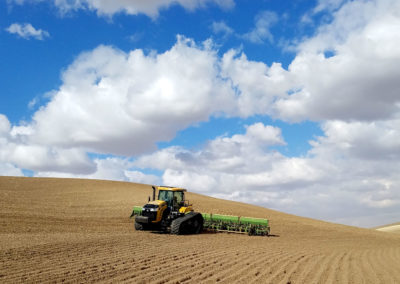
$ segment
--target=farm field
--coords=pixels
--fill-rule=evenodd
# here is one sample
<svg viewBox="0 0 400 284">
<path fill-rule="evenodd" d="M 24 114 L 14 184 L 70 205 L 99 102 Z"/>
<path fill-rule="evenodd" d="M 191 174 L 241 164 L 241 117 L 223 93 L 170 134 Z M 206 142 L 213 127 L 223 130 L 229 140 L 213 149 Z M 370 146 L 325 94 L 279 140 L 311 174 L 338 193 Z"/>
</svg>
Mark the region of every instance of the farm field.
<svg viewBox="0 0 400 284">
<path fill-rule="evenodd" d="M 394 223 L 396 224 L 392 224 L 384 226 L 382 226 L 377 228 L 375 228 L 379 231 L 395 233 L 400 233 L 400 223 Z"/>
<path fill-rule="evenodd" d="M 265 218 L 270 219 L 272 237 L 264 237 L 219 233 L 204 233 L 199 235 L 179 236 L 149 232 L 138 232 L 133 229 L 133 221 L 128 218 L 134 205 L 143 205 L 151 193 L 151 186 L 131 183 L 94 180 L 34 178 L 0 177 L 0 283 L 34 282 L 39 283 L 60 282 L 173 283 L 400 283 L 400 234 L 334 224 L 287 214 L 247 204 L 213 198 L 188 192 L 187 197 L 194 205 L 195 211 Z"/>
</svg>

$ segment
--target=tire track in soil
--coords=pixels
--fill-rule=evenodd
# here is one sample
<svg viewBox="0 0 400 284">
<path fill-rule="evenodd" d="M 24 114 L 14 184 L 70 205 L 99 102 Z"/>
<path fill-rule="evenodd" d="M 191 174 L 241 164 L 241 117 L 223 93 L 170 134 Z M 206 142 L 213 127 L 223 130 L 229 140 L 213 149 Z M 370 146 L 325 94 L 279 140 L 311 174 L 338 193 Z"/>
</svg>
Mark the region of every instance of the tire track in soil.
<svg viewBox="0 0 400 284">
<path fill-rule="evenodd" d="M 228 253 L 227 251 L 217 251 L 219 252 L 211 251 L 206 251 L 204 248 L 202 252 L 197 252 L 192 254 L 192 257 L 188 259 L 187 257 L 182 256 L 182 258 L 174 258 L 170 261 L 166 260 L 163 262 L 167 263 L 171 263 L 171 265 L 167 265 L 159 268 L 157 272 L 161 274 L 164 270 L 166 271 L 171 270 L 171 267 L 176 266 L 176 263 L 180 262 L 179 261 L 179 259 L 184 260 L 187 264 L 183 267 L 185 267 L 185 271 L 183 271 L 183 273 L 186 271 L 192 271 L 198 267 L 206 267 L 210 264 L 209 263 L 206 259 L 215 258 L 225 258 Z M 182 266 L 180 265 L 174 268 L 179 269 L 182 271 Z M 166 282 L 170 280 L 171 279 L 164 279 L 161 281 Z M 143 275 L 144 278 L 148 275 Z M 179 274 L 177 277 L 180 278 Z"/>
<path fill-rule="evenodd" d="M 212 257 L 219 257 L 223 258 L 228 252 L 220 252 L 216 254 L 215 252 L 208 252 L 199 258 L 197 254 L 195 260 L 194 258 L 189 261 L 184 258 L 176 259 L 172 259 L 169 261 L 170 265 L 163 266 L 158 269 L 156 275 L 142 274 L 138 280 L 145 279 L 153 280 L 148 276 L 155 276 L 159 280 L 158 283 L 167 283 L 173 280 L 183 278 L 187 278 L 182 276 L 199 268 L 206 268 L 211 264 L 206 260 Z M 171 275 L 161 279 L 160 279 L 159 275 L 170 275 L 172 271 L 178 271 L 179 273 L 174 275 L 171 279 Z M 179 260 L 184 260 L 185 264 L 183 266 Z"/>
<path fill-rule="evenodd" d="M 390 250 L 392 258 L 393 258 L 394 262 L 398 263 L 399 265 L 400 263 L 400 247 L 399 248 L 391 250 Z M 399 246 L 400 246 L 400 242 L 399 241 Z"/>
<path fill-rule="evenodd" d="M 311 255 L 307 255 L 307 256 L 303 253 L 299 258 L 295 260 L 295 264 L 288 270 L 285 276 L 281 279 L 279 283 L 281 283 L 285 284 L 295 282 L 297 278 L 298 273 L 304 269 L 300 268 L 308 262 L 308 260 L 312 257 Z"/>
<path fill-rule="evenodd" d="M 360 255 L 361 254 L 360 250 L 357 250 L 353 251 L 351 256 L 349 259 L 349 281 L 352 283 L 365 283 L 360 265 L 361 260 Z"/>
<path fill-rule="evenodd" d="M 390 283 L 390 281 L 388 277 L 384 271 L 385 271 L 383 267 L 385 265 L 377 262 L 377 249 L 373 249 L 375 250 L 371 250 L 369 254 L 367 256 L 366 263 L 367 261 L 368 265 L 373 272 L 376 276 L 377 281 L 374 283 L 382 283 L 382 281 L 385 281 L 386 283 Z"/>
<path fill-rule="evenodd" d="M 392 249 L 380 249 L 376 251 L 374 264 L 376 265 L 375 268 L 381 272 L 381 276 L 386 283 L 400 283 L 400 277 L 398 273 L 399 267 L 399 266 L 394 264 L 389 258 L 388 260 L 388 255 L 390 255 Z"/>
<path fill-rule="evenodd" d="M 314 273 L 310 274 L 308 280 L 305 281 L 308 283 L 325 283 L 326 277 L 324 277 L 329 270 L 332 269 L 332 263 L 339 257 L 340 259 L 340 255 L 337 251 L 334 251 L 330 252 L 325 252 L 323 255 L 322 260 L 319 264 L 318 268 L 317 269 Z"/>
<path fill-rule="evenodd" d="M 121 260 L 117 260 L 114 258 L 110 258 L 108 254 L 108 258 L 107 256 L 103 256 L 106 257 L 103 259 L 107 258 L 108 262 L 103 262 L 103 266 L 106 265 L 110 265 L 111 263 L 112 262 L 118 264 L 118 262 Z M 70 271 L 73 274 L 77 274 L 81 272 L 81 270 L 74 271 L 76 270 L 72 267 L 69 268 L 71 268 Z M 111 251 L 109 250 L 111 249 L 107 248 L 103 251 Z M 35 274 L 35 271 L 31 273 L 34 274 Z M 94 256 L 90 256 L 91 259 Z M 86 266 L 85 264 L 86 268 L 88 268 L 87 265 Z M 177 257 L 179 258 L 179 254 Z M 44 264 L 45 266 L 48 264 Z M 39 269 L 41 269 L 40 267 Z M 43 272 L 42 270 L 41 272 Z M 182 254 L 183 256 L 183 253 Z M 98 259 L 99 261 L 99 258 Z M 101 258 L 100 259 L 101 261 Z"/>
<path fill-rule="evenodd" d="M 24 275 L 29 277 L 34 274 L 38 274 L 39 279 L 42 279 L 42 274 L 49 274 L 48 271 L 52 271 L 51 264 L 56 264 L 57 268 L 57 262 L 58 256 L 57 258 L 58 253 L 51 256 L 54 258 L 44 262 L 41 260 L 40 256 L 33 260 L 33 262 L 41 264 L 34 270 L 30 269 L 30 273 L 26 273 L 27 267 L 23 262 L 22 265 L 23 268 L 12 272 L 17 275 Z M 88 264 L 92 260 L 93 256 L 90 252 L 84 254 L 90 256 L 86 262 L 84 257 L 79 257 L 81 252 L 77 251 L 70 250 L 70 254 L 69 257 L 71 261 L 69 262 L 61 262 L 64 269 L 69 268 L 69 274 L 79 274 L 83 269 L 75 269 L 76 263 L 74 259 L 79 258 L 81 266 L 83 265 L 87 270 Z M 112 261 L 110 262 L 106 262 L 102 261 L 103 265 L 110 264 L 113 260 L 115 263 L 115 258 L 110 258 L 110 255 L 106 252 L 112 250 L 111 248 L 104 247 L 103 251 L 95 249 L 98 253 L 103 256 L 103 260 L 107 259 Z M 9 279 L 14 279 L 11 274 Z M 47 270 L 42 267 L 50 267 Z M 97 257 L 97 260 L 102 260 L 101 258 Z M 60 261 L 64 258 L 59 258 Z M 50 248 L 49 250 L 55 250 Z M 30 261 L 32 262 L 32 258 Z"/>
<path fill-rule="evenodd" d="M 363 278 L 367 279 L 371 283 L 378 283 L 381 281 L 380 280 L 375 271 L 374 266 L 373 268 L 371 261 L 371 257 L 376 254 L 376 250 L 373 250 L 369 249 L 364 251 L 361 254 L 361 262 L 360 262 L 364 277 Z"/>
<path fill-rule="evenodd" d="M 207 258 L 207 252 L 204 253 L 193 253 L 190 259 L 184 258 L 184 253 L 170 256 L 159 259 L 158 258 L 150 257 L 151 261 L 146 257 L 143 261 L 139 261 L 139 264 L 131 266 L 130 264 L 129 269 L 124 270 L 115 280 L 125 280 L 134 278 L 138 281 L 145 279 L 153 279 L 155 275 L 159 279 L 159 274 L 163 274 L 163 272 L 173 269 L 179 261 L 183 259 L 187 262 L 193 261 L 194 257 Z M 133 276 L 136 272 L 138 275 Z M 154 270 L 150 268 L 155 267 Z M 149 254 L 146 255 L 149 257 Z M 183 266 L 186 267 L 187 265 Z"/>
<path fill-rule="evenodd" d="M 260 253 L 261 257 L 259 256 L 254 256 L 254 258 L 258 260 L 251 263 L 247 260 L 246 262 L 240 262 L 236 265 L 242 269 L 237 270 L 235 269 L 230 269 L 235 271 L 234 275 L 230 271 L 227 273 L 221 273 L 215 276 L 223 283 L 231 283 L 232 279 L 238 279 L 240 282 L 240 277 L 247 279 L 257 277 L 265 268 L 270 266 L 271 258 L 278 258 L 282 253 L 278 251 L 278 252 L 266 254 L 263 252 Z"/>
<path fill-rule="evenodd" d="M 300 253 L 296 255 L 293 255 L 289 258 L 286 261 L 282 266 L 273 273 L 266 277 L 270 283 L 279 283 L 283 281 L 283 279 L 290 277 L 295 271 L 298 265 L 295 264 L 300 260 L 304 260 L 304 254 Z M 254 282 L 259 282 L 263 278 L 261 274 Z"/>
<path fill-rule="evenodd" d="M 233 255 L 234 260 L 233 265 L 227 265 L 229 269 L 224 269 L 224 267 L 220 267 L 219 271 L 207 280 L 213 281 L 214 283 L 218 282 L 223 283 L 233 283 L 228 279 L 233 278 L 238 280 L 236 281 L 241 281 L 235 276 L 238 275 L 242 276 L 251 274 L 251 270 L 255 269 L 259 270 L 260 265 L 268 263 L 268 258 L 263 251 L 254 252 L 254 251 L 246 251 L 239 254 Z M 243 255 L 246 255 L 245 259 Z M 255 258 L 258 261 L 254 261 Z"/>
<path fill-rule="evenodd" d="M 398 249 L 386 249 L 387 255 L 387 256 L 389 259 L 389 261 L 388 261 L 391 265 L 392 268 L 391 271 L 398 271 L 398 270 L 400 266 L 400 253 L 399 255 L 400 248 L 396 248 Z M 392 275 L 396 282 L 400 283 L 400 275 L 397 273 L 393 273 Z M 399 241 L 399 245 L 400 247 L 400 243 Z M 397 254 L 396 252 L 397 250 Z"/>
<path fill-rule="evenodd" d="M 247 255 L 245 259 L 241 258 L 240 261 L 233 256 L 237 255 L 235 253 L 231 253 L 226 255 L 222 258 L 217 259 L 213 258 L 213 261 L 211 261 L 205 260 L 205 262 L 210 269 L 205 273 L 202 272 L 205 270 L 198 272 L 196 276 L 192 277 L 191 276 L 191 281 L 196 282 L 200 282 L 208 280 L 214 279 L 214 282 L 218 282 L 216 277 L 216 274 L 225 268 L 229 268 L 229 270 L 224 270 L 227 271 L 231 271 L 233 267 L 235 267 L 240 264 L 241 261 L 249 261 L 252 257 L 251 255 Z"/>
<path fill-rule="evenodd" d="M 229 277 L 225 279 L 224 283 L 230 283 L 234 282 L 241 283 L 245 282 L 246 283 L 250 281 L 248 274 L 249 273 L 244 274 L 243 271 L 248 271 L 250 267 L 250 263 L 241 263 L 243 268 L 241 270 L 237 271 L 229 276 Z M 271 266 L 270 263 L 270 258 L 266 258 L 259 261 L 264 265 L 269 267 L 269 270 Z M 255 276 L 251 278 L 257 277 L 260 274 L 258 270 L 263 270 L 258 266 L 253 267 L 253 269 L 257 269 L 257 272 L 253 275 Z M 282 253 L 278 252 L 276 255 L 276 259 L 278 259 L 282 257 Z M 258 273 L 257 276 L 255 274 Z"/>
<path fill-rule="evenodd" d="M 290 262 L 291 264 L 291 259 L 296 258 L 297 258 L 303 253 L 299 252 L 295 253 L 297 254 L 293 254 L 286 252 L 284 252 L 282 256 L 282 254 L 278 255 L 276 259 L 271 259 L 271 265 L 267 268 L 269 269 L 265 269 L 257 275 L 253 275 L 256 277 L 252 277 L 251 281 L 260 283 L 267 280 L 268 280 L 270 283 L 272 279 L 276 279 L 279 275 L 283 275 L 286 273 L 286 269 L 281 268 L 284 266 L 286 268 L 286 267 Z M 242 279 L 245 277 L 239 277 L 240 280 L 246 282 L 247 279 Z"/>
<path fill-rule="evenodd" d="M 318 260 L 322 259 L 322 255 L 320 254 L 310 254 L 312 255 L 307 255 L 309 256 L 304 264 L 303 269 L 299 271 L 296 281 L 296 282 L 301 283 L 307 283 L 306 280 L 309 274 L 312 273 L 319 263 L 320 261 Z"/>
<path fill-rule="evenodd" d="M 339 279 L 338 283 L 350 283 L 349 281 L 350 259 L 352 252 L 351 250 L 344 252 L 344 255 L 341 262 L 340 261 L 338 269 L 339 273 Z"/>
<path fill-rule="evenodd" d="M 252 257 L 253 256 L 248 255 L 245 257 L 241 256 L 240 261 L 237 259 L 235 254 L 229 254 L 231 255 L 226 255 L 226 259 L 221 259 L 215 260 L 210 263 L 211 271 L 206 279 L 203 275 L 199 275 L 192 280 L 196 282 L 203 280 L 212 280 L 213 282 L 217 282 L 221 281 L 221 277 L 224 278 L 223 276 L 218 276 L 219 272 L 224 274 L 229 273 L 233 270 L 234 271 L 235 271 L 237 267 L 241 267 L 242 266 L 241 262 L 242 261 L 250 261 Z"/>
<path fill-rule="evenodd" d="M 333 283 L 337 283 L 338 281 L 338 276 L 340 272 L 339 270 L 340 264 L 343 260 L 345 256 L 345 252 L 337 252 L 331 264 L 332 265 L 329 265 L 327 270 L 322 273 L 321 277 L 323 281 L 322 283 L 328 283 L 326 284 Z"/>
</svg>

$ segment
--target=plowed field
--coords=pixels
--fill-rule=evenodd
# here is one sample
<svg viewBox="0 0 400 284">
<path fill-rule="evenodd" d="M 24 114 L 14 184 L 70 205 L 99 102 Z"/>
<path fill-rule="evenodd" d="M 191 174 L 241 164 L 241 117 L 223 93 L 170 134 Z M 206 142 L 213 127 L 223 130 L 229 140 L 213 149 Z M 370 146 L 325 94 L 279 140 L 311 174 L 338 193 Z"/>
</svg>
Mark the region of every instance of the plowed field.
<svg viewBox="0 0 400 284">
<path fill-rule="evenodd" d="M 0 177 L 0 283 L 34 282 L 38 283 L 61 282 L 199 283 L 400 283 L 400 235 L 392 233 L 333 224 L 286 214 L 246 204 L 216 199 L 189 193 L 187 197 L 193 203 L 197 211 L 267 218 L 271 219 L 271 237 L 252 237 L 238 234 L 210 233 L 187 236 L 178 236 L 148 232 L 136 232 L 129 217 L 133 205 L 143 205 L 151 193 L 151 186 L 128 183 L 90 180 L 22 178 Z"/>
</svg>

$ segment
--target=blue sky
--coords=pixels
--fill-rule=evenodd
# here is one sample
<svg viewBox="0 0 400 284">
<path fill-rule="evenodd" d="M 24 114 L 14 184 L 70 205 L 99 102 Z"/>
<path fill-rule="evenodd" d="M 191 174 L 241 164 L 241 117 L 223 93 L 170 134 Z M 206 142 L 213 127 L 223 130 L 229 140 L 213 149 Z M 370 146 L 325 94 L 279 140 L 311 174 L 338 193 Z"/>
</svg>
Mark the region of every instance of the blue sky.
<svg viewBox="0 0 400 284">
<path fill-rule="evenodd" d="M 77 1 L 8 0 L 0 2 L 0 97 L 0 175 L 14 175 L 94 178 L 182 186 L 199 193 L 251 203 L 299 215 L 341 223 L 366 227 L 397 222 L 400 208 L 400 178 L 398 174 L 400 151 L 400 54 L 397 47 L 400 42 L 400 4 L 393 0 L 241 1 L 237 0 L 121 1 Z"/>
</svg>

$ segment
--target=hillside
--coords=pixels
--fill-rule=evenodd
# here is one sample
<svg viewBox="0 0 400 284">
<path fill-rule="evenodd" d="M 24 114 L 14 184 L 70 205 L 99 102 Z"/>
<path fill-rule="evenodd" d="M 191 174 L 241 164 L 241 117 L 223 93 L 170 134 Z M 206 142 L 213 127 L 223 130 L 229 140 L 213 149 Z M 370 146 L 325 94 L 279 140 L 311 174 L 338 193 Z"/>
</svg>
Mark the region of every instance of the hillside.
<svg viewBox="0 0 400 284">
<path fill-rule="evenodd" d="M 247 204 L 217 199 L 192 193 L 186 195 L 198 211 L 266 218 L 270 219 L 272 237 L 250 237 L 245 235 L 204 233 L 200 235 L 180 236 L 148 232 L 136 232 L 133 228 L 133 222 L 129 218 L 133 205 L 143 205 L 151 193 L 151 186 L 131 183 L 91 180 L 0 177 L 0 221 L 2 229 L 0 233 L 0 281 L 4 283 L 27 282 L 60 282 L 65 281 L 84 282 L 187 283 L 216 283 L 247 283 L 251 282 L 288 283 L 400 283 L 400 235 L 334 224 L 295 216 Z"/>
<path fill-rule="evenodd" d="M 383 226 L 377 227 L 376 230 L 384 232 L 396 233 L 400 234 L 400 222 L 396 223 Z"/>
</svg>

